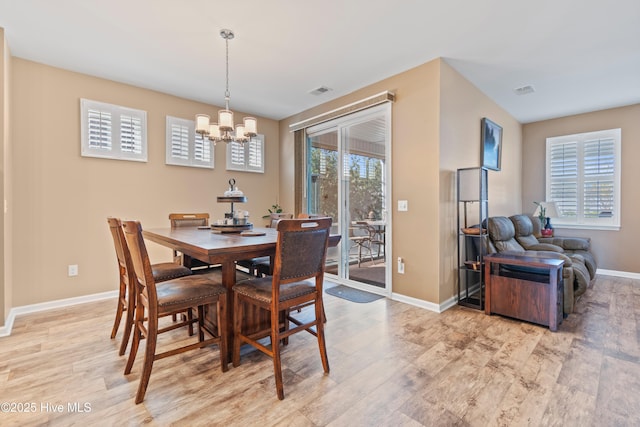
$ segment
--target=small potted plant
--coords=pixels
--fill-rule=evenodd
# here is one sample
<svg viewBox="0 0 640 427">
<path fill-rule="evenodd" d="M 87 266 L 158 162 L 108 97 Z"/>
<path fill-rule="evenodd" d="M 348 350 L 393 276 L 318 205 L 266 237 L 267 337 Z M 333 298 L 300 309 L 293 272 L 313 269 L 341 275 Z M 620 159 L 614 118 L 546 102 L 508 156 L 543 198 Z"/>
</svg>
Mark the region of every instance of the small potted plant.
<svg viewBox="0 0 640 427">
<path fill-rule="evenodd" d="M 263 216 L 262 218 L 265 219 L 271 218 L 273 214 L 278 214 L 283 212 L 283 210 L 281 206 L 276 202 L 275 204 L 271 206 L 268 210 L 269 213 Z"/>
<path fill-rule="evenodd" d="M 532 202 L 538 206 L 537 211 L 541 226 L 541 235 L 544 237 L 551 237 L 553 234 L 553 229 L 550 229 L 548 219 L 546 215 L 546 207 L 540 202 L 536 202 Z"/>
</svg>

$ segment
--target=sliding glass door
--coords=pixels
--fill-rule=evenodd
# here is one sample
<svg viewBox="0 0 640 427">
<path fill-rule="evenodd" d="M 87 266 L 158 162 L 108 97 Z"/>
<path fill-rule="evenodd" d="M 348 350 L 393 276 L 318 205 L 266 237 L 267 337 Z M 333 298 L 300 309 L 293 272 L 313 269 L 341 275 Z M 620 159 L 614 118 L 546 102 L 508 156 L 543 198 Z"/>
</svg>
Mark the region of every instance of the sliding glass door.
<svg viewBox="0 0 640 427">
<path fill-rule="evenodd" d="M 330 249 L 327 258 L 327 272 L 334 275 L 336 279 L 356 287 L 379 292 L 390 289 L 388 269 L 390 242 L 390 212 L 388 208 L 390 201 L 390 163 L 388 157 L 390 142 L 390 105 L 381 105 L 307 129 L 307 175 L 306 200 L 308 213 L 333 217 L 333 232 L 343 235 L 340 246 Z"/>
</svg>

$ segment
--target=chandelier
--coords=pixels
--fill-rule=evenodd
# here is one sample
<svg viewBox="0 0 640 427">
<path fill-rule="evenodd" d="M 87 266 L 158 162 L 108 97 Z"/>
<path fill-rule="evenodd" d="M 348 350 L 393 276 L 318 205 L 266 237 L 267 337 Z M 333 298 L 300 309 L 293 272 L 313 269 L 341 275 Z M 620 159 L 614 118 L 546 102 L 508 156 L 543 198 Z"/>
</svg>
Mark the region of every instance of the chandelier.
<svg viewBox="0 0 640 427">
<path fill-rule="evenodd" d="M 229 108 L 230 93 L 229 88 L 229 40 L 234 39 L 234 31 L 222 28 L 219 35 L 225 40 L 226 46 L 226 79 L 225 102 L 225 109 L 218 112 L 218 123 L 210 123 L 210 115 L 200 114 L 196 115 L 196 132 L 208 138 L 215 143 L 219 141 L 244 143 L 248 141 L 253 137 L 257 135 L 257 120 L 253 117 L 245 117 L 242 124 L 234 125 L 233 113 Z"/>
</svg>

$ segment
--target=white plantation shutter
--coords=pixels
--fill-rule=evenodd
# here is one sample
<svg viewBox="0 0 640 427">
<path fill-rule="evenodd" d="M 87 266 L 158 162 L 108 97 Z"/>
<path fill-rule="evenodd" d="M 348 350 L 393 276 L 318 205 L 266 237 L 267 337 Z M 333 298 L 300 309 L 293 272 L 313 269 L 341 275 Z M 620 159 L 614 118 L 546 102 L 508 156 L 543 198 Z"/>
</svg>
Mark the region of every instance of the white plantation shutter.
<svg viewBox="0 0 640 427">
<path fill-rule="evenodd" d="M 245 152 L 244 145 L 240 143 L 234 142 L 230 142 L 227 146 L 227 151 L 230 152 L 230 157 L 227 163 L 227 169 L 233 168 L 237 168 L 240 170 L 244 170 L 245 164 Z"/>
<path fill-rule="evenodd" d="M 210 162 L 212 158 L 212 142 L 206 137 L 201 134 L 196 133 L 194 141 L 194 160 L 200 162 Z"/>
<path fill-rule="evenodd" d="M 142 152 L 142 120 L 138 117 L 127 115 L 120 115 L 121 131 L 121 148 L 123 152 L 139 154 Z"/>
<path fill-rule="evenodd" d="M 258 135 L 245 143 L 231 142 L 226 145 L 227 161 L 227 170 L 231 170 L 264 173 L 264 135 Z"/>
<path fill-rule="evenodd" d="M 583 195 L 584 211 L 584 215 L 589 218 L 612 217 L 615 209 L 615 142 L 613 138 L 586 141 L 584 145 L 584 191 Z"/>
<path fill-rule="evenodd" d="M 252 170 L 256 170 L 259 171 L 263 169 L 263 145 L 260 141 L 256 140 L 251 140 L 246 143 L 247 155 L 247 167 Z"/>
<path fill-rule="evenodd" d="M 166 164 L 172 165 L 207 168 L 214 169 L 214 160 L 212 148 L 212 142 L 207 138 L 195 132 L 195 121 L 168 116 L 166 116 Z"/>
<path fill-rule="evenodd" d="M 547 139 L 547 201 L 554 201 L 559 208 L 562 217 L 553 220 L 554 225 L 614 229 L 620 227 L 620 174 L 621 132 L 619 128 L 611 130 L 557 137 Z"/>
<path fill-rule="evenodd" d="M 548 160 L 550 176 L 550 196 L 546 199 L 555 201 L 557 206 L 564 217 L 576 217 L 578 207 L 577 202 L 578 163 L 577 150 L 577 142 L 573 141 L 555 144 L 549 147 Z"/>
<path fill-rule="evenodd" d="M 87 113 L 88 137 L 88 144 L 92 149 L 107 150 L 111 150 L 112 144 L 112 133 L 111 128 L 112 124 L 111 115 L 109 112 L 105 112 L 94 109 L 89 109 Z"/>
<path fill-rule="evenodd" d="M 85 99 L 81 99 L 81 155 L 87 157 L 97 157 L 120 160 L 147 161 L 146 120 L 146 112 L 144 111 Z"/>
</svg>

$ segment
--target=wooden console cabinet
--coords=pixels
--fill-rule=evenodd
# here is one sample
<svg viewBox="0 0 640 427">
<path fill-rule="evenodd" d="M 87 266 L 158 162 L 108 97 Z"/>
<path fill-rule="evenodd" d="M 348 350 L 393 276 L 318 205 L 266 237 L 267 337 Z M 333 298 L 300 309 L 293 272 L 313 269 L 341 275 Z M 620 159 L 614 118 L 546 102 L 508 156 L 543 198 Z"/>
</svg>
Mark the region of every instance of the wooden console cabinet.
<svg viewBox="0 0 640 427">
<path fill-rule="evenodd" d="M 485 282 L 486 290 L 485 313 L 489 315 L 493 313 L 547 326 L 552 331 L 556 331 L 559 324 L 562 320 L 563 295 L 562 274 L 564 261 L 559 259 L 539 258 L 516 255 L 496 254 L 484 256 L 485 268 Z"/>
</svg>

